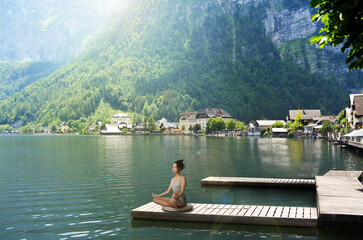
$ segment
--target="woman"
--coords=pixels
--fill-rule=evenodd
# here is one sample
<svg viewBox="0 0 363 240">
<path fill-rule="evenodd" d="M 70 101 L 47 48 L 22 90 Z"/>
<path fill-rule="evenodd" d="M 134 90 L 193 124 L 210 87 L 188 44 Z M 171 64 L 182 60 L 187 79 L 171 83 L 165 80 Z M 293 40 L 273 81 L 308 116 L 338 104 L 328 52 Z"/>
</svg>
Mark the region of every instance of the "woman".
<svg viewBox="0 0 363 240">
<path fill-rule="evenodd" d="M 179 207 L 183 207 L 187 205 L 187 200 L 184 193 L 186 184 L 186 178 L 180 174 L 184 167 L 183 161 L 182 159 L 174 162 L 172 170 L 175 175 L 175 177 L 171 179 L 171 181 L 169 187 L 165 192 L 158 195 L 154 195 L 156 194 L 152 193 L 153 198 L 154 197 L 153 201 L 157 204 L 163 206 L 178 208 Z M 170 193 L 171 191 L 173 189 L 173 193 L 172 198 L 168 198 L 162 197 Z"/>
</svg>

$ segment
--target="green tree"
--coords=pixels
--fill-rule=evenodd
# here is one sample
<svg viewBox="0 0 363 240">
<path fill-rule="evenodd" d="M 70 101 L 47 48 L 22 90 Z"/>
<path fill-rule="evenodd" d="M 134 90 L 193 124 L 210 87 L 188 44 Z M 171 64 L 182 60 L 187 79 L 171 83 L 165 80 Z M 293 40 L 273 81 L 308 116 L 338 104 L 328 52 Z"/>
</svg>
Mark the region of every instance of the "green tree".
<svg viewBox="0 0 363 240">
<path fill-rule="evenodd" d="M 128 134 L 128 129 L 127 128 L 123 128 L 121 132 L 121 134 L 125 134 L 124 135 Z"/>
<path fill-rule="evenodd" d="M 338 114 L 337 119 L 337 121 L 335 121 L 339 124 L 343 124 L 342 123 L 345 119 L 345 110 L 343 110 Z"/>
<path fill-rule="evenodd" d="M 238 122 L 237 125 L 237 129 L 244 130 L 246 129 L 245 123 L 242 121 L 240 122 Z"/>
<path fill-rule="evenodd" d="M 291 125 L 291 129 L 294 130 L 303 130 L 304 128 L 302 122 L 302 117 L 301 112 L 299 109 L 298 112 L 295 118 L 294 117 L 294 121 Z"/>
<path fill-rule="evenodd" d="M 215 118 L 215 125 L 216 123 L 215 129 L 216 131 L 220 131 L 226 128 L 226 125 L 224 119 L 223 119 L 219 117 L 217 118 Z"/>
<path fill-rule="evenodd" d="M 271 125 L 271 128 L 284 128 L 284 123 L 279 121 L 275 122 L 275 123 Z"/>
<path fill-rule="evenodd" d="M 104 125 L 109 124 L 112 122 L 108 119 L 106 120 L 104 120 L 101 125 L 101 130 L 106 130 L 106 126 Z M 73 126 L 72 125 L 72 130 L 73 132 L 73 127 L 75 127 L 76 130 L 77 128 L 77 126 Z"/>
<path fill-rule="evenodd" d="M 54 132 L 56 132 L 58 129 L 56 125 L 54 123 L 51 127 L 51 131 Z"/>
<path fill-rule="evenodd" d="M 324 122 L 320 130 L 320 132 L 324 135 L 325 135 L 329 132 L 334 132 L 335 128 L 332 122 L 328 120 L 329 121 Z"/>
<path fill-rule="evenodd" d="M 39 124 L 35 127 L 35 132 L 38 133 L 43 133 L 44 132 L 44 128 Z"/>
<path fill-rule="evenodd" d="M 143 118 L 143 123 L 144 129 L 146 129 L 147 131 L 148 127 L 148 119 L 145 115 Z"/>
<path fill-rule="evenodd" d="M 194 127 L 192 129 L 194 133 L 196 133 L 201 130 L 201 125 L 198 123 L 192 126 Z"/>
<path fill-rule="evenodd" d="M 346 61 L 349 65 L 349 69 L 362 69 L 363 65 L 363 10 L 363 1 L 359 0 L 311 0 L 310 3 L 311 8 L 317 8 L 319 12 L 311 17 L 312 21 L 317 21 L 321 20 L 324 25 L 320 30 L 320 33 L 325 32 L 325 35 L 315 36 L 310 39 L 311 44 L 318 43 L 321 49 L 328 43 L 336 48 L 339 44 L 343 44 L 341 51 L 344 52 L 348 49 L 348 55 Z"/>
<path fill-rule="evenodd" d="M 184 123 L 181 127 L 181 130 L 184 131 L 185 130 L 185 126 Z"/>
<path fill-rule="evenodd" d="M 227 120 L 226 125 L 227 130 L 231 131 L 235 129 L 236 129 L 236 123 L 234 119 L 231 118 Z"/>
<path fill-rule="evenodd" d="M 23 127 L 22 126 L 21 130 L 23 133 L 28 134 L 32 133 L 33 131 L 32 127 L 28 125 Z"/>
<path fill-rule="evenodd" d="M 151 131 L 155 130 L 156 128 L 156 123 L 152 115 L 150 115 L 147 122 L 148 130 Z"/>
<path fill-rule="evenodd" d="M 215 132 L 214 131 L 214 125 L 216 124 L 212 123 L 215 121 L 213 117 L 210 117 L 207 122 L 206 125 L 206 132 L 209 133 Z"/>
</svg>

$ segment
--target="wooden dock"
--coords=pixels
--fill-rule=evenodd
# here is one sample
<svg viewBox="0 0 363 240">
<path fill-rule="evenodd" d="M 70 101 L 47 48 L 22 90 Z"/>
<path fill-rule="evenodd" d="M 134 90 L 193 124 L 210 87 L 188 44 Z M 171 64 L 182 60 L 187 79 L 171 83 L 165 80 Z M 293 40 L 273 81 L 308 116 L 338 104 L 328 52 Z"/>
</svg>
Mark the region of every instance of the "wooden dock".
<svg viewBox="0 0 363 240">
<path fill-rule="evenodd" d="M 132 218 L 137 219 L 160 220 L 191 222 L 227 223 L 240 224 L 276 225 L 281 226 L 315 227 L 317 226 L 317 208 L 303 207 L 270 206 L 239 205 L 207 204 L 193 203 L 193 210 L 189 212 L 166 212 L 162 210 L 161 206 L 151 202 L 131 211 Z"/>
<path fill-rule="evenodd" d="M 341 223 L 339 222 L 359 223 L 363 223 L 363 187 L 358 179 L 362 176 L 362 171 L 330 171 L 323 176 L 316 176 L 317 203 L 318 209 L 319 221 L 323 223 L 328 222 Z"/>
<path fill-rule="evenodd" d="M 363 186 L 358 180 L 362 175 L 363 171 L 338 171 L 334 170 L 328 172 L 323 176 L 316 176 L 315 180 L 311 179 L 291 179 L 269 178 L 250 178 L 228 177 L 209 177 L 200 181 L 204 185 L 253 185 L 276 186 L 316 186 L 317 196 L 317 208 L 305 207 L 270 206 L 238 205 L 211 204 L 193 203 L 193 210 L 189 212 L 166 212 L 162 210 L 161 206 L 151 202 L 131 211 L 132 218 L 137 219 L 162 220 L 174 221 L 222 223 L 247 224 L 270 225 L 288 226 L 309 227 L 315 227 L 319 224 L 332 223 L 363 223 Z"/>
<path fill-rule="evenodd" d="M 336 170 L 332 170 L 323 175 L 325 176 L 334 177 L 347 177 L 360 179 L 363 172 L 363 171 L 342 171 Z"/>
<path fill-rule="evenodd" d="M 211 176 L 201 180 L 201 185 L 210 185 L 233 186 L 239 186 L 243 185 L 258 186 L 273 186 L 302 187 L 315 187 L 315 179 L 298 179 L 276 178 L 260 178 L 238 177 L 215 177 Z"/>
</svg>

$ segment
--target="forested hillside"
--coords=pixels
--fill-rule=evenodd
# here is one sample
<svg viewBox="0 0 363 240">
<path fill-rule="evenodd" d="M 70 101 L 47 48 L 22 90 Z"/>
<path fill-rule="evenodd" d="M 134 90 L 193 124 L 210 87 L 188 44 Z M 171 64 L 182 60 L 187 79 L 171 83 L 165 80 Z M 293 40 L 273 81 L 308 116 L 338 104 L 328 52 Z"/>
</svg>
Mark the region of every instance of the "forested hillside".
<svg viewBox="0 0 363 240">
<path fill-rule="evenodd" d="M 85 117 L 92 121 L 100 121 L 116 111 L 128 112 L 136 121 L 140 121 L 142 116 L 152 115 L 157 119 L 164 117 L 175 122 L 181 112 L 201 109 L 205 107 L 221 107 L 240 120 L 247 120 L 260 118 L 281 119 L 285 117 L 289 109 L 306 108 L 320 108 L 324 114 L 337 114 L 345 105 L 348 92 L 337 80 L 328 80 L 321 76 L 312 74 L 288 58 L 282 58 L 278 49 L 266 33 L 263 21 L 266 11 L 265 1 L 246 1 L 242 4 L 234 1 L 200 0 L 179 1 L 155 0 L 140 0 L 110 30 L 93 42 L 90 47 L 70 63 L 45 79 L 34 83 L 0 103 L 1 112 L 0 124 L 10 124 L 16 121 L 39 123 L 45 126 L 57 121 L 71 121 Z"/>
<path fill-rule="evenodd" d="M 12 94 L 19 91 L 26 86 L 42 78 L 47 76 L 51 73 L 58 69 L 61 65 L 61 63 L 41 62 L 26 62 L 22 63 L 0 63 L 0 100 L 5 99 Z"/>
</svg>

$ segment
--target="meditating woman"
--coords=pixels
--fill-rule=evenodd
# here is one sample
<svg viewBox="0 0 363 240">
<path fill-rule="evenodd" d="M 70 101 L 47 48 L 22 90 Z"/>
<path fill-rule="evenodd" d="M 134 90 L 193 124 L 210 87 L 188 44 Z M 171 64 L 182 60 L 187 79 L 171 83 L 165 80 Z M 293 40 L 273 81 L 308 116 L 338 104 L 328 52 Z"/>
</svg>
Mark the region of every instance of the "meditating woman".
<svg viewBox="0 0 363 240">
<path fill-rule="evenodd" d="M 175 175 L 175 177 L 171 179 L 171 180 L 170 184 L 168 188 L 165 192 L 158 195 L 155 195 L 153 192 L 152 195 L 154 197 L 153 201 L 157 204 L 161 205 L 161 206 L 178 208 L 183 207 L 187 205 L 187 201 L 186 197 L 184 193 L 186 184 L 186 178 L 180 174 L 184 167 L 183 161 L 182 159 L 174 162 L 172 170 Z M 161 197 L 170 193 L 171 191 L 173 189 L 173 193 L 172 198 Z"/>
</svg>

